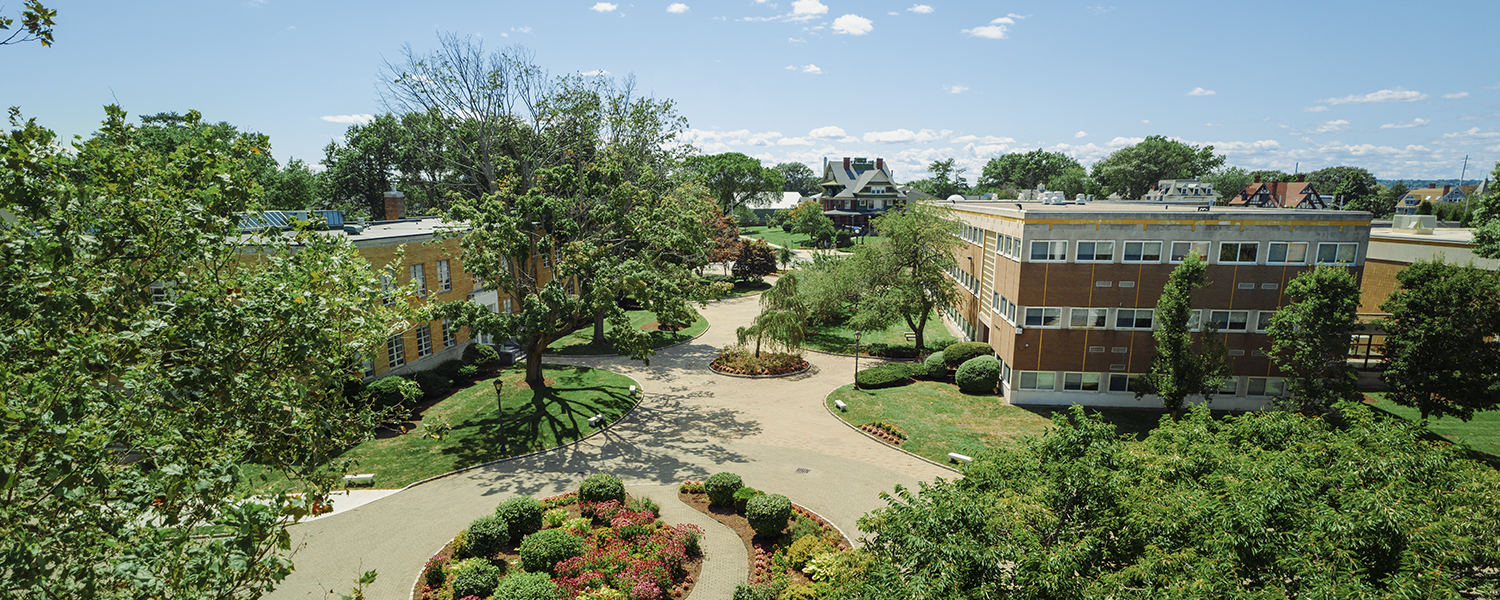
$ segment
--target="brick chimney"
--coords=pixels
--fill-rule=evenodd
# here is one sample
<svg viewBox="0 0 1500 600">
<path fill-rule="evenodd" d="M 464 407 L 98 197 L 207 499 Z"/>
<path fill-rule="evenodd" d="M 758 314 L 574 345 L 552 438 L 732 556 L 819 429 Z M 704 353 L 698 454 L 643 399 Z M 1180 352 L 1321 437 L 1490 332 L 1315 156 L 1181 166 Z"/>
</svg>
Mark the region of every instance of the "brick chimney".
<svg viewBox="0 0 1500 600">
<path fill-rule="evenodd" d="M 1435 182 L 1430 182 L 1428 187 L 1430 188 L 1428 189 L 1434 189 L 1437 187 L 1436 186 Z"/>
<path fill-rule="evenodd" d="M 1450 185 L 1444 185 L 1443 190 L 1443 196 L 1446 197 L 1450 191 L 1452 186 Z"/>
<path fill-rule="evenodd" d="M 1296 182 L 1301 183 L 1305 182 L 1306 174 L 1302 174 L 1298 173 L 1296 177 Z"/>
<path fill-rule="evenodd" d="M 851 161 L 850 157 L 843 157 L 843 169 L 848 170 L 851 168 Z"/>
<path fill-rule="evenodd" d="M 876 170 L 883 171 L 884 167 L 883 158 L 876 158 Z"/>
<path fill-rule="evenodd" d="M 1254 176 L 1253 183 L 1257 184 L 1261 183 L 1261 175 L 1256 175 Z"/>
<path fill-rule="evenodd" d="M 404 195 L 400 192 L 392 190 L 384 193 L 384 207 L 385 211 L 384 220 L 399 220 L 404 218 L 404 212 L 405 208 Z"/>
</svg>

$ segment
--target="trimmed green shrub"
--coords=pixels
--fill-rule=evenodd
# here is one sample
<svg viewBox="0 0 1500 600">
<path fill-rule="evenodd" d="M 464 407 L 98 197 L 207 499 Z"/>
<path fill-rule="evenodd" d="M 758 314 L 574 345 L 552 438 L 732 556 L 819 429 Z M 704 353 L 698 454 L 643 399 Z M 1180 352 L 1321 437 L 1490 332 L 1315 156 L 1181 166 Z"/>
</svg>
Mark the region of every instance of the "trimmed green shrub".
<svg viewBox="0 0 1500 600">
<path fill-rule="evenodd" d="M 488 345 L 475 342 L 466 347 L 463 352 L 462 356 L 465 363 L 476 366 L 481 370 L 497 367 L 500 359 L 498 352 L 492 347 Z"/>
<path fill-rule="evenodd" d="M 465 364 L 461 359 L 451 359 L 442 362 L 432 370 L 437 374 L 450 379 L 461 379 L 459 371 Z"/>
<path fill-rule="evenodd" d="M 733 504 L 736 512 L 740 514 L 744 514 L 746 509 L 746 504 L 749 499 L 762 494 L 760 491 L 747 487 L 743 487 L 733 493 Z"/>
<path fill-rule="evenodd" d="M 712 475 L 703 482 L 711 506 L 733 506 L 734 501 L 733 497 L 736 491 L 743 487 L 743 481 L 740 476 L 729 472 L 720 472 Z"/>
<path fill-rule="evenodd" d="M 973 358 L 961 365 L 955 373 L 955 382 L 962 391 L 973 393 L 988 393 L 993 392 L 999 380 L 1000 368 L 998 360 L 992 354 Z"/>
<path fill-rule="evenodd" d="M 884 346 L 877 352 L 872 344 L 871 355 L 880 356 L 891 358 L 917 358 L 918 352 L 914 346 L 902 345 Z"/>
<path fill-rule="evenodd" d="M 554 528 L 562 526 L 570 517 L 569 512 L 563 508 L 554 508 L 543 513 L 543 522 L 545 526 Z"/>
<path fill-rule="evenodd" d="M 947 373 L 947 369 L 944 352 L 935 352 L 927 357 L 923 363 L 922 368 L 922 372 L 918 375 L 924 379 L 933 380 L 940 380 L 946 377 Z"/>
<path fill-rule="evenodd" d="M 625 492 L 624 487 L 620 480 L 612 474 L 604 473 L 597 473 L 585 479 L 580 485 L 578 496 L 579 502 L 596 502 L 614 500 L 625 503 Z"/>
<path fill-rule="evenodd" d="M 430 587 L 434 589 L 440 588 L 446 580 L 446 573 L 445 569 L 448 559 L 440 555 L 435 555 L 429 559 L 424 566 L 423 575 L 423 581 Z"/>
<path fill-rule="evenodd" d="M 751 527 L 760 535 L 768 537 L 773 537 L 778 535 L 787 528 L 792 512 L 791 504 L 788 498 L 780 494 L 758 495 L 746 503 L 746 517 Z"/>
<path fill-rule="evenodd" d="M 790 538 L 795 541 L 807 536 L 822 537 L 823 531 L 821 526 L 815 521 L 799 514 L 793 517 L 790 529 Z"/>
<path fill-rule="evenodd" d="M 778 596 L 778 600 L 820 600 L 825 597 L 826 591 L 821 584 L 814 583 L 809 584 L 801 584 L 789 586 Z"/>
<path fill-rule="evenodd" d="M 482 558 L 489 558 L 502 551 L 512 538 L 506 522 L 494 516 L 488 516 L 477 519 L 470 524 L 465 535 L 467 544 L 463 558 L 475 557 Z"/>
<path fill-rule="evenodd" d="M 876 389 L 904 385 L 910 382 L 913 369 L 910 365 L 903 363 L 892 363 L 859 371 L 856 375 L 856 382 L 861 389 Z"/>
<path fill-rule="evenodd" d="M 511 574 L 500 580 L 494 591 L 494 600 L 561 600 L 563 596 L 562 590 L 545 573 L 533 572 Z"/>
<path fill-rule="evenodd" d="M 957 342 L 957 340 L 950 338 L 941 338 L 934 341 L 924 341 L 924 349 L 934 352 L 942 352 Z"/>
<path fill-rule="evenodd" d="M 422 388 L 416 383 L 402 377 L 393 376 L 380 379 L 369 384 L 366 389 L 372 402 L 377 406 L 385 408 L 400 406 L 414 406 L 422 395 Z"/>
<path fill-rule="evenodd" d="M 986 355 L 993 355 L 994 351 L 989 344 L 982 342 L 963 342 L 954 344 L 943 350 L 945 363 L 948 368 L 957 368 L 964 363 L 976 357 Z"/>
<path fill-rule="evenodd" d="M 846 248 L 853 245 L 852 236 L 848 231 L 839 231 L 835 237 L 835 246 L 838 248 Z"/>
<path fill-rule="evenodd" d="M 632 500 L 626 508 L 634 512 L 643 512 L 648 511 L 659 517 L 661 513 L 659 504 L 650 498 L 640 498 Z"/>
<path fill-rule="evenodd" d="M 510 539 L 520 539 L 541 529 L 543 524 L 543 505 L 537 499 L 527 496 L 518 496 L 504 501 L 497 506 L 495 516 L 506 524 L 508 528 Z"/>
<path fill-rule="evenodd" d="M 479 370 L 477 366 L 473 365 L 464 365 L 457 369 L 457 375 L 456 379 L 469 380 L 476 379 L 479 375 Z"/>
<path fill-rule="evenodd" d="M 782 230 L 786 233 L 791 233 L 793 226 L 791 223 L 782 223 L 781 226 Z"/>
<path fill-rule="evenodd" d="M 452 381 L 448 378 L 431 371 L 419 371 L 414 374 L 413 379 L 420 387 L 422 394 L 425 399 L 432 399 L 438 397 L 452 387 Z"/>
<path fill-rule="evenodd" d="M 584 539 L 565 529 L 545 529 L 527 536 L 522 542 L 519 548 L 520 559 L 522 566 L 527 572 L 555 574 L 555 566 L 559 562 L 582 555 L 584 548 Z"/>
<path fill-rule="evenodd" d="M 470 558 L 459 563 L 450 570 L 449 577 L 455 598 L 463 598 L 469 596 L 487 597 L 493 594 L 503 574 L 503 570 L 483 558 Z"/>
</svg>

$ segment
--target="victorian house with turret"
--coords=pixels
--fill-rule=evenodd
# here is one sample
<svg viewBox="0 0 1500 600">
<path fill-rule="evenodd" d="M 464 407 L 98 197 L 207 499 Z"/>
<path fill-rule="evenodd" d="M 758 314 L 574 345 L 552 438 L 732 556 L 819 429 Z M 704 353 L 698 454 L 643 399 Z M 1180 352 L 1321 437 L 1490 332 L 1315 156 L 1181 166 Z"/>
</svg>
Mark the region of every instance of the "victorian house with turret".
<svg viewBox="0 0 1500 600">
<path fill-rule="evenodd" d="M 841 162 L 830 161 L 825 158 L 823 170 L 822 193 L 818 199 L 822 204 L 825 214 L 841 228 L 858 228 L 861 232 L 869 226 L 869 220 L 890 209 L 902 206 L 909 200 L 926 195 L 908 187 L 898 187 L 894 181 L 893 174 L 882 158 L 873 159 L 844 157 Z"/>
</svg>

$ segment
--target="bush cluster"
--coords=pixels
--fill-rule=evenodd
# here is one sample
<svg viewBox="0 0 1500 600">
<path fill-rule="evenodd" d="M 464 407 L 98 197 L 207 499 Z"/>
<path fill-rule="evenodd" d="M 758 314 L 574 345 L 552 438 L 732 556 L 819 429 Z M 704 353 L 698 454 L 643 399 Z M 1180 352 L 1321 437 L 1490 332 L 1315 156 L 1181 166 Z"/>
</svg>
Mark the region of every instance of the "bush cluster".
<svg viewBox="0 0 1500 600">
<path fill-rule="evenodd" d="M 378 407 L 387 408 L 402 406 L 410 407 L 415 406 L 418 400 L 422 395 L 422 388 L 416 383 L 400 376 L 392 376 L 377 380 L 369 384 L 366 389 L 373 404 Z"/>
<path fill-rule="evenodd" d="M 903 363 L 892 363 L 859 371 L 856 375 L 856 382 L 861 389 L 876 389 L 904 385 L 909 383 L 914 370 L 910 365 Z"/>
<path fill-rule="evenodd" d="M 956 369 L 964 363 L 976 357 L 986 355 L 993 355 L 994 350 L 989 344 L 982 342 L 963 342 L 954 344 L 943 350 L 944 360 L 947 367 Z"/>
<path fill-rule="evenodd" d="M 461 598 L 469 596 L 487 597 L 493 594 L 503 574 L 503 570 L 483 558 L 470 558 L 459 563 L 450 570 L 449 576 L 454 598 Z"/>
<path fill-rule="evenodd" d="M 434 589 L 441 587 L 446 582 L 446 573 L 444 569 L 448 562 L 447 558 L 440 555 L 435 555 L 424 565 L 423 574 L 423 579 L 426 585 Z"/>
<path fill-rule="evenodd" d="M 554 574 L 557 563 L 583 554 L 584 546 L 583 539 L 566 529 L 545 529 L 527 536 L 522 542 L 519 548 L 520 560 L 523 568 L 529 572 Z"/>
<path fill-rule="evenodd" d="M 950 338 L 941 338 L 937 340 L 929 342 L 924 342 L 925 349 L 934 352 L 942 352 L 957 342 L 957 340 Z"/>
<path fill-rule="evenodd" d="M 744 514 L 746 510 L 746 504 L 752 498 L 760 495 L 763 493 L 750 487 L 743 487 L 733 493 L 733 504 L 736 512 L 740 514 Z"/>
<path fill-rule="evenodd" d="M 494 516 L 487 516 L 474 520 L 466 530 L 465 537 L 464 558 L 474 557 L 483 558 L 489 558 L 502 551 L 511 539 L 510 531 L 506 522 Z"/>
<path fill-rule="evenodd" d="M 746 517 L 750 525 L 759 535 L 770 537 L 779 535 L 787 526 L 792 513 L 791 503 L 787 497 L 779 494 L 770 494 L 757 496 L 749 500 L 746 505 Z"/>
<path fill-rule="evenodd" d="M 414 374 L 412 378 L 419 386 L 424 399 L 430 400 L 440 396 L 452 387 L 452 380 L 433 371 L 419 371 Z"/>
<path fill-rule="evenodd" d="M 554 583 L 545 573 L 534 572 L 512 574 L 501 579 L 495 589 L 493 597 L 498 600 L 561 600 L 563 595 L 561 588 Z"/>
<path fill-rule="evenodd" d="M 704 487 L 709 499 L 711 506 L 718 506 L 725 507 L 734 505 L 734 495 L 743 485 L 743 481 L 740 476 L 729 472 L 720 472 L 712 475 L 704 481 Z"/>
<path fill-rule="evenodd" d="M 955 382 L 962 391 L 973 393 L 992 393 L 998 383 L 1000 372 L 1000 367 L 997 359 L 992 354 L 973 358 L 961 365 L 955 373 Z"/>
<path fill-rule="evenodd" d="M 500 360 L 498 352 L 492 347 L 488 345 L 475 342 L 471 344 L 464 349 L 462 356 L 464 362 L 470 365 L 476 366 L 480 370 L 485 370 L 497 367 Z"/>
<path fill-rule="evenodd" d="M 465 364 L 461 359 L 451 359 L 442 362 L 432 370 L 433 372 L 444 377 L 455 380 L 461 379 L 460 370 Z"/>
<path fill-rule="evenodd" d="M 622 504 L 625 502 L 625 492 L 623 484 L 617 477 L 607 473 L 597 473 L 586 478 L 580 485 L 578 496 L 579 502 L 601 502 L 609 500 L 614 500 Z"/>
<path fill-rule="evenodd" d="M 941 380 L 946 378 L 948 369 L 945 360 L 945 353 L 940 351 L 932 354 L 927 357 L 923 363 L 922 368 L 922 372 L 915 375 L 924 379 L 933 380 Z"/>
<path fill-rule="evenodd" d="M 531 496 L 519 496 L 504 501 L 497 506 L 495 517 L 507 525 L 510 539 L 521 539 L 541 529 L 543 524 L 543 512 L 544 508 L 541 502 Z"/>
</svg>

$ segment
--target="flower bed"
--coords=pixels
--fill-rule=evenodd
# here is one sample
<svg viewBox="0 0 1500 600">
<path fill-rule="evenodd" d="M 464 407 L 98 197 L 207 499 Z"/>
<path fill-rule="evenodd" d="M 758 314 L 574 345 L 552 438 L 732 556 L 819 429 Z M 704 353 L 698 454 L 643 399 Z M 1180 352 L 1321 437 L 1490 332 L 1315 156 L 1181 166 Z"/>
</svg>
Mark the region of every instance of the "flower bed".
<svg viewBox="0 0 1500 600">
<path fill-rule="evenodd" d="M 460 600 L 458 586 L 472 591 L 474 578 L 493 577 L 494 586 L 485 579 L 480 599 L 492 595 L 497 599 L 541 587 L 548 588 L 543 597 L 586 600 L 665 600 L 687 598 L 702 569 L 701 530 L 693 525 L 669 526 L 657 517 L 657 506 L 648 500 L 580 502 L 576 491 L 534 502 L 543 512 L 538 531 L 503 544 L 497 552 L 475 557 L 476 529 L 484 518 L 462 532 L 427 563 L 414 586 L 412 600 Z"/>
<path fill-rule="evenodd" d="M 749 376 L 765 376 L 788 375 L 804 371 L 810 367 L 809 363 L 799 355 L 763 352 L 758 357 L 752 352 L 737 348 L 730 348 L 721 351 L 718 357 L 711 363 L 710 368 L 717 372 L 734 375 Z"/>
<path fill-rule="evenodd" d="M 746 509 L 744 515 L 729 506 L 711 506 L 706 488 L 702 481 L 686 481 L 679 488 L 679 500 L 726 525 L 740 536 L 747 549 L 747 587 L 772 588 L 771 597 L 790 587 L 801 587 L 817 596 L 836 583 L 849 569 L 836 566 L 849 562 L 851 544 L 836 528 L 813 512 L 792 503 L 785 529 L 772 535 L 758 534 L 752 520 L 755 516 L 753 507 Z M 758 496 L 763 494 L 749 488 L 740 488 Z"/>
<path fill-rule="evenodd" d="M 862 430 L 892 445 L 899 446 L 908 438 L 907 434 L 902 430 L 894 425 L 881 421 L 877 421 L 858 427 Z"/>
</svg>

